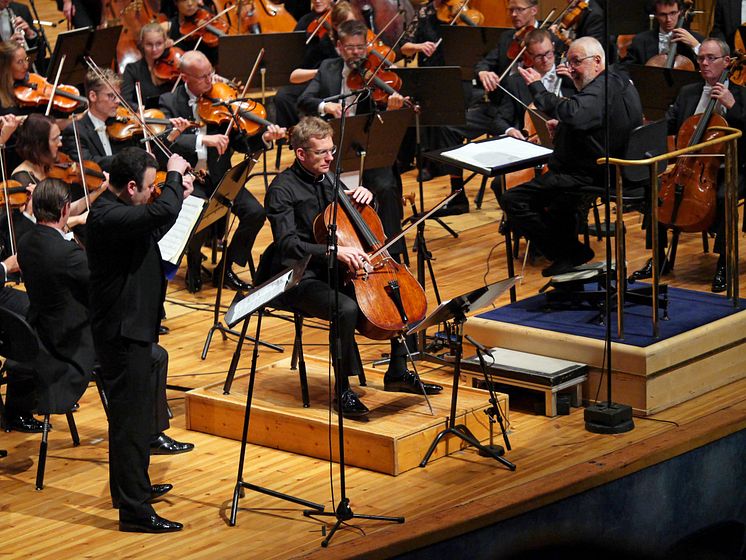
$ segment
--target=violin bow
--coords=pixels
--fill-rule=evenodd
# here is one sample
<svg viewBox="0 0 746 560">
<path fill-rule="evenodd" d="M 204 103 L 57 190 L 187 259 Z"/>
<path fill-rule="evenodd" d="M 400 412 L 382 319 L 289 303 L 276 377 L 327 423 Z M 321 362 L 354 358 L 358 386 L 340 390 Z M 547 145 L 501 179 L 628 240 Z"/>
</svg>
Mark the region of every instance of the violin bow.
<svg viewBox="0 0 746 560">
<path fill-rule="evenodd" d="M 56 74 L 49 101 L 45 112 L 45 116 L 49 116 L 51 111 L 52 106 L 54 101 L 54 97 L 58 86 L 61 73 L 66 57 L 67 56 L 63 54 L 60 61 Z"/>
<path fill-rule="evenodd" d="M 259 52 L 256 59 L 252 69 L 248 77 L 240 96 L 240 98 L 244 98 L 251 82 L 252 82 L 258 68 L 263 58 L 265 51 L 263 47 Z M 230 112 L 232 117 L 226 129 L 225 135 L 228 136 L 232 130 L 233 126 L 236 122 L 236 116 L 233 112 L 232 107 L 230 107 L 230 103 L 228 103 Z"/>
<path fill-rule="evenodd" d="M 545 117 L 542 113 L 537 110 L 532 108 L 504 87 L 498 82 L 498 87 L 516 101 L 522 106 L 529 112 L 542 120 L 547 123 L 549 119 Z"/>
<path fill-rule="evenodd" d="M 72 125 L 76 149 L 78 156 L 78 164 L 81 176 L 81 181 L 83 189 L 87 210 L 90 210 L 90 201 L 86 182 L 85 169 L 83 161 L 82 152 L 77 128 L 76 124 L 76 120 L 73 115 L 71 115 Z"/>
<path fill-rule="evenodd" d="M 468 4 L 469 0 L 464 0 L 456 13 L 449 24 L 448 23 L 449 26 L 453 26 L 462 12 L 465 10 Z"/>
<path fill-rule="evenodd" d="M 517 62 L 519 61 L 526 50 L 528 46 L 524 45 L 521 50 L 515 58 L 511 62 L 502 74 L 498 79 L 499 83 L 503 80 L 506 75 L 508 75 Z M 543 21 L 538 29 L 544 29 L 549 22 L 549 20 L 553 15 L 556 10 L 552 9 L 548 15 Z"/>
<path fill-rule="evenodd" d="M 172 46 L 176 46 L 176 45 L 192 35 L 196 33 L 216 20 L 228 12 L 236 8 L 235 3 L 227 8 L 221 11 L 207 21 L 199 25 L 195 29 L 188 33 L 184 35 L 174 42 Z"/>
<path fill-rule="evenodd" d="M 142 122 L 146 122 L 143 110 L 143 104 L 142 99 L 140 82 L 138 80 L 135 84 L 135 88 L 136 98 L 138 106 L 139 115 Z M 152 147 L 150 140 L 150 136 L 147 130 L 143 129 L 146 150 L 149 154 L 153 155 Z"/>
<path fill-rule="evenodd" d="M 385 25 L 377 35 L 373 39 L 368 45 L 372 47 L 372 46 L 380 37 L 387 27 L 391 25 L 396 18 L 404 14 L 404 10 L 399 10 Z M 398 37 L 391 47 L 388 48 L 393 52 L 402 40 L 406 32 L 404 28 Z M 382 66 L 390 67 L 394 65 L 393 63 L 389 61 L 386 57 L 382 57 L 380 63 L 376 69 L 376 73 Z"/>
<path fill-rule="evenodd" d="M 329 8 L 325 14 L 321 19 L 319 22 L 319 24 L 309 36 L 306 41 L 304 45 L 308 45 L 313 38 L 319 31 L 319 30 L 326 20 L 328 19 L 331 14 L 331 8 Z"/>
<path fill-rule="evenodd" d="M 180 73 L 176 80 L 175 80 L 170 93 L 174 93 L 176 89 L 180 83 L 181 79 L 181 73 Z M 204 37 L 200 36 L 195 44 L 194 48 L 191 50 L 196 51 L 200 45 Z"/>
<path fill-rule="evenodd" d="M 16 241 L 9 195 L 5 157 L 5 146 L 0 147 L 0 148 L 0 170 L 2 174 L 3 188 L 3 192 L 5 199 L 6 214 L 8 225 L 11 255 L 16 255 Z"/>
</svg>

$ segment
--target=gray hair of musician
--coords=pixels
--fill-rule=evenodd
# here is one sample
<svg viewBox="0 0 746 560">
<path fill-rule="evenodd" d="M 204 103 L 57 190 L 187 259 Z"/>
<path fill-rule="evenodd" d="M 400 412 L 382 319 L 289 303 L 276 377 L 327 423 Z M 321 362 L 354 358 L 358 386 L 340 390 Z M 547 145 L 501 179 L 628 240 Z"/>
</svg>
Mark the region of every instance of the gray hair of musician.
<svg viewBox="0 0 746 560">
<path fill-rule="evenodd" d="M 301 119 L 299 123 L 292 128 L 290 143 L 293 149 L 303 148 L 307 148 L 311 138 L 322 139 L 333 135 L 333 130 L 330 124 L 322 119 L 317 117 L 308 116 Z"/>
<path fill-rule="evenodd" d="M 194 66 L 198 64 L 206 62 L 209 64 L 209 59 L 200 51 L 195 50 L 191 50 L 184 53 L 181 59 L 180 66 L 180 71 L 186 73 L 190 73 L 194 70 Z"/>
<path fill-rule="evenodd" d="M 721 39 L 717 37 L 708 37 L 702 41 L 702 45 L 703 44 L 708 42 L 717 44 L 719 48 L 721 56 L 730 56 L 731 52 L 729 45 Z"/>
<path fill-rule="evenodd" d="M 575 40 L 571 45 L 571 48 L 580 48 L 584 51 L 584 56 L 596 56 L 600 57 L 600 62 L 605 68 L 605 52 L 600 42 L 596 39 L 590 36 L 586 36 Z"/>
<path fill-rule="evenodd" d="M 32 195 L 33 207 L 33 213 L 38 223 L 55 223 L 60 220 L 64 206 L 71 201 L 70 186 L 60 180 L 47 178 L 41 181 L 37 184 Z"/>
</svg>

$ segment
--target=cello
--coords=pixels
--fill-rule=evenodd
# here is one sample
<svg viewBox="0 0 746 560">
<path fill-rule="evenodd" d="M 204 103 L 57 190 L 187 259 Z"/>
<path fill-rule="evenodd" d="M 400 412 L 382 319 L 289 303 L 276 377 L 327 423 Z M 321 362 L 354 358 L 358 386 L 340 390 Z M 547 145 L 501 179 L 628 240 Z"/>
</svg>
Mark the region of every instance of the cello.
<svg viewBox="0 0 746 560">
<path fill-rule="evenodd" d="M 347 281 L 352 283 L 361 313 L 358 318 L 357 330 L 366 337 L 375 340 L 386 340 L 397 336 L 409 326 L 424 319 L 427 309 L 426 297 L 422 288 L 406 266 L 395 261 L 386 250 L 381 250 L 384 246 L 385 236 L 380 218 L 370 206 L 357 207 L 340 187 L 337 217 L 337 233 L 339 245 L 357 247 L 369 254 L 369 262 L 356 271 L 347 271 Z M 314 235 L 318 243 L 327 244 L 327 226 L 332 220 L 334 208 L 332 203 L 314 220 Z"/>
<path fill-rule="evenodd" d="M 716 145 L 702 149 L 703 157 L 685 157 L 678 160 L 672 170 L 664 173 L 661 177 L 661 184 L 659 196 L 659 222 L 683 232 L 693 232 L 706 231 L 713 223 L 716 211 L 717 177 L 720 166 L 720 159 L 711 155 L 721 153 L 724 146 Z M 685 120 L 678 133 L 676 148 L 680 149 L 723 136 L 725 132 L 708 130 L 714 126 L 728 126 L 726 120 L 714 111 L 719 101 L 710 99 L 703 114 L 694 115 Z M 731 71 L 744 64 L 744 57 L 733 60 L 730 67 L 725 69 L 717 82 L 723 84 Z"/>
</svg>

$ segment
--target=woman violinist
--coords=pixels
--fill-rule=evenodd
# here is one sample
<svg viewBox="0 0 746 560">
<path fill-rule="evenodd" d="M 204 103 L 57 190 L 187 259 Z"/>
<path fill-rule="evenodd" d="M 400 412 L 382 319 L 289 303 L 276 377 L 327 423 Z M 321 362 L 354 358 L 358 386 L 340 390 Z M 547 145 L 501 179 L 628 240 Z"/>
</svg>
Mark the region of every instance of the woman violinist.
<svg viewBox="0 0 746 560">
<path fill-rule="evenodd" d="M 170 55 L 179 53 L 176 47 L 167 47 L 169 40 L 165 31 L 159 23 L 150 23 L 142 26 L 138 40 L 138 45 L 144 58 L 126 65 L 122 78 L 121 94 L 132 107 L 138 106 L 135 90 L 135 84 L 139 82 L 140 84 L 142 98 L 145 108 L 157 107 L 159 96 L 163 93 L 170 91 L 172 82 L 178 75 L 178 60 L 173 63 L 174 76 L 172 80 L 159 78 L 156 68 L 158 64 L 168 65 L 166 59 L 181 58 Z"/>
<path fill-rule="evenodd" d="M 10 113 L 19 115 L 34 112 L 31 107 L 21 107 L 16 97 L 14 89 L 16 84 L 22 81 L 27 77 L 29 70 L 29 58 L 23 48 L 13 41 L 0 43 L 0 114 L 6 114 Z"/>
<path fill-rule="evenodd" d="M 194 28 L 198 26 L 197 22 L 203 19 L 209 19 L 213 14 L 201 6 L 200 0 L 175 0 L 177 15 L 170 19 L 168 35 L 172 40 L 177 41 L 186 34 L 185 30 Z M 208 36 L 215 41 L 214 47 L 206 35 L 199 43 L 198 49 L 205 54 L 212 64 L 217 64 L 218 51 L 217 44 L 217 37 L 212 33 Z M 195 49 L 200 36 L 198 32 L 179 42 L 179 47 L 185 51 Z M 216 27 L 222 25 L 227 28 L 227 24 L 219 19 L 212 22 L 209 26 Z"/>
</svg>

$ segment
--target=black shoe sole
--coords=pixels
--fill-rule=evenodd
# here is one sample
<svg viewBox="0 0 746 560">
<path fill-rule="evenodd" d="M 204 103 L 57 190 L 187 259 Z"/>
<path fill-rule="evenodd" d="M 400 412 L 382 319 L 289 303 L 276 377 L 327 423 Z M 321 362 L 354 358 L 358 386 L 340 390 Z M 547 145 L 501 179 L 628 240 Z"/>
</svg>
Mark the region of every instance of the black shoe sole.
<svg viewBox="0 0 746 560">
<path fill-rule="evenodd" d="M 172 528 L 157 530 L 153 529 L 152 527 L 129 523 L 123 522 L 119 522 L 119 532 L 126 532 L 151 533 L 155 534 L 158 533 L 165 533 L 176 532 L 181 531 L 183 527 Z"/>
<path fill-rule="evenodd" d="M 156 449 L 150 448 L 150 455 L 175 455 L 187 453 L 193 450 L 195 448 L 190 446 L 190 448 L 182 450 L 167 451 L 165 450 Z"/>
</svg>

